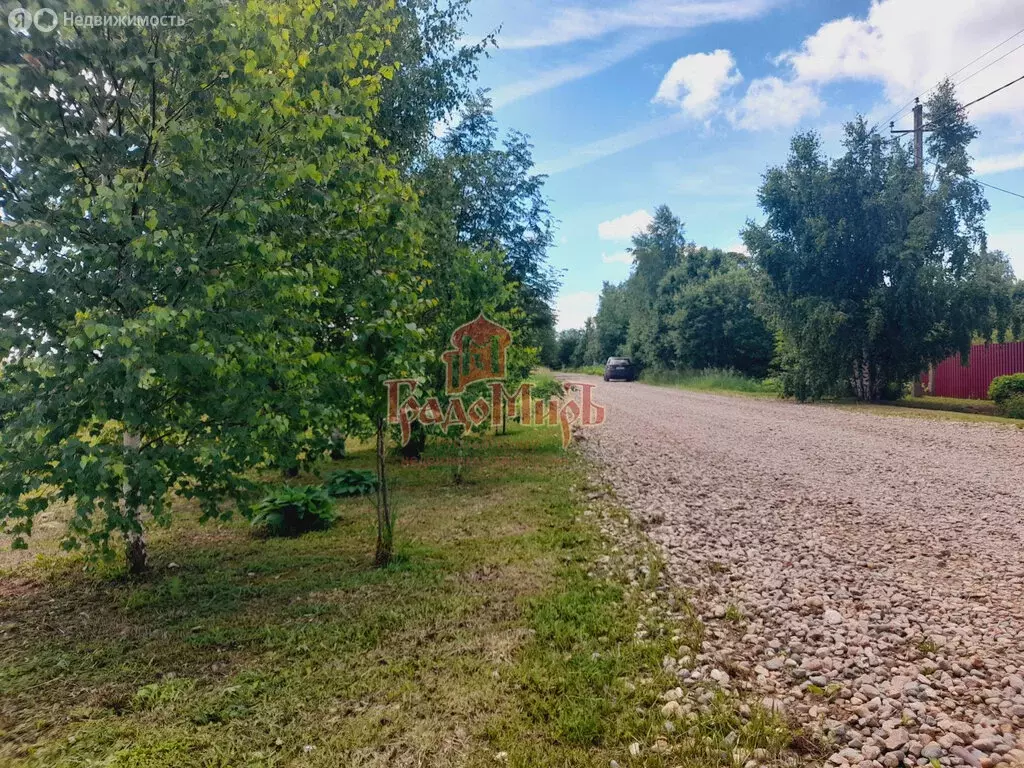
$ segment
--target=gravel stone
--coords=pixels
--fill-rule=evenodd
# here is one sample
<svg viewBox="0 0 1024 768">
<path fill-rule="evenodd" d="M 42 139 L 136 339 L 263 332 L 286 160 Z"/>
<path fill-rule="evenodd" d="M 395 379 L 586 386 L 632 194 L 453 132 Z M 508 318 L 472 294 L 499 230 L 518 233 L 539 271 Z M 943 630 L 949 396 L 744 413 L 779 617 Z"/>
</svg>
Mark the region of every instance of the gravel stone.
<svg viewBox="0 0 1024 768">
<path fill-rule="evenodd" d="M 892 766 L 928 763 L 937 750 L 943 765 L 1021 765 L 1015 753 L 1024 753 L 1024 493 L 1024 431 L 991 424 L 884 416 L 832 407 L 691 392 L 632 383 L 602 383 L 599 378 L 572 376 L 569 380 L 595 383 L 594 401 L 606 407 L 606 423 L 586 430 L 581 449 L 598 462 L 602 479 L 663 550 L 671 580 L 685 589 L 706 626 L 706 641 L 683 684 L 698 691 L 713 672 L 728 669 L 730 688 L 779 703 L 789 719 L 834 740 L 838 750 L 858 749 L 861 764 Z M 736 605 L 744 621 L 729 621 L 726 605 Z M 806 688 L 808 679 L 826 680 L 825 692 Z"/>
<path fill-rule="evenodd" d="M 823 615 L 824 622 L 829 625 L 838 625 L 844 622 L 843 616 L 837 611 L 833 609 L 826 609 Z"/>
</svg>

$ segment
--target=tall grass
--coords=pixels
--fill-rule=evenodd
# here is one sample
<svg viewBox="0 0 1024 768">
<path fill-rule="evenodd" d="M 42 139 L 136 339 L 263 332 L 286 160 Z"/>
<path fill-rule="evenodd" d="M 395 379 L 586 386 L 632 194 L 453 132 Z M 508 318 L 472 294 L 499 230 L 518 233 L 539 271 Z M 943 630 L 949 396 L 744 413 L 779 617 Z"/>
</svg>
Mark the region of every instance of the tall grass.
<svg viewBox="0 0 1024 768">
<path fill-rule="evenodd" d="M 760 395 L 777 395 L 781 393 L 781 387 L 778 381 L 771 379 L 760 380 L 745 376 L 732 370 L 720 369 L 708 369 L 699 371 L 651 371 L 642 373 L 641 380 L 646 383 L 663 386 L 670 386 L 692 390 L 707 391 L 739 392 Z"/>
</svg>

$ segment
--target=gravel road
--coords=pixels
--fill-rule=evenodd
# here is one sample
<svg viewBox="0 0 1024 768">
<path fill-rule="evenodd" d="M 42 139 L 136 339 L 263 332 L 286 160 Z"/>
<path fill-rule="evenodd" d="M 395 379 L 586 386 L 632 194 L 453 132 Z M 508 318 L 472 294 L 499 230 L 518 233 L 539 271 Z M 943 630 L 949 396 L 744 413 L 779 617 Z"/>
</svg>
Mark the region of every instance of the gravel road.
<svg viewBox="0 0 1024 768">
<path fill-rule="evenodd" d="M 571 377 L 596 383 L 595 400 L 607 408 L 607 423 L 585 432 L 582 445 L 602 465 L 604 476 L 665 551 L 673 578 L 692 593 L 708 629 L 705 655 L 666 661 L 686 683 L 708 678 L 751 693 L 800 724 L 833 739 L 832 765 L 884 766 L 921 765 L 1024 766 L 1024 430 L 974 423 L 882 416 L 824 406 L 687 392 L 632 383 L 603 383 L 592 377 Z"/>
</svg>

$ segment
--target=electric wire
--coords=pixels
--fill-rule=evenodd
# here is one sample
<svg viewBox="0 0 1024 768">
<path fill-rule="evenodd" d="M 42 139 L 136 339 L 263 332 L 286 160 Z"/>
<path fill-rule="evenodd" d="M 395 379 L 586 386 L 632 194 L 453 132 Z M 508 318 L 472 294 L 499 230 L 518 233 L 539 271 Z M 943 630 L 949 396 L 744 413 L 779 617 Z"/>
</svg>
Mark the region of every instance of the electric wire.
<svg viewBox="0 0 1024 768">
<path fill-rule="evenodd" d="M 954 72 L 940 79 L 917 98 L 922 98 L 939 86 L 946 79 L 952 79 L 968 68 L 1015 38 L 1024 33 L 1023 27 L 1004 40 L 988 49 Z M 1022 43 L 957 83 L 957 85 L 965 82 L 1020 48 L 1024 47 L 1024 43 Z M 879 122 L 889 123 L 902 116 L 914 102 L 914 97 L 902 106 L 886 120 Z"/>
</svg>

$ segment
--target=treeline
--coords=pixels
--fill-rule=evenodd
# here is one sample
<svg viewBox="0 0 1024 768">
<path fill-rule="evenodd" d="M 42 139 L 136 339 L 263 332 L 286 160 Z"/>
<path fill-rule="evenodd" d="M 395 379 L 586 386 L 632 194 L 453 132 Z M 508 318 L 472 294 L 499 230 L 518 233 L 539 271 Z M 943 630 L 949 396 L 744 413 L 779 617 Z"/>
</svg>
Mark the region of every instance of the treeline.
<svg viewBox="0 0 1024 768">
<path fill-rule="evenodd" d="M 659 206 L 648 229 L 633 239 L 634 268 L 630 277 L 620 285 L 603 284 L 598 313 L 581 329 L 565 331 L 559 335 L 559 363 L 567 368 L 603 363 L 607 357 L 618 354 L 628 355 L 646 369 L 671 370 L 717 368 L 732 369 L 756 378 L 766 375 L 773 357 L 774 339 L 771 330 L 756 308 L 757 277 L 753 263 L 746 255 L 686 243 L 683 223 L 665 206 Z"/>
<path fill-rule="evenodd" d="M 866 400 L 898 396 L 917 373 L 959 351 L 966 356 L 974 339 L 999 341 L 1024 337 L 1024 281 L 1016 281 L 1006 254 L 988 248 L 983 222 L 989 206 L 971 170 L 968 146 L 977 135 L 948 82 L 938 88 L 925 107 L 930 130 L 925 171 L 916 170 L 911 150 L 858 120 L 846 125 L 843 155 L 828 159 L 814 133 L 795 136 L 787 164 L 767 171 L 758 193 L 764 223 L 748 222 L 741 234 L 750 256 L 687 244 L 682 223 L 663 205 L 648 228 L 632 241 L 633 271 L 622 285 L 604 284 L 597 313 L 583 328 L 560 333 L 558 359 L 567 368 L 600 363 L 613 354 L 629 355 L 647 370 L 725 368 L 760 378 L 770 372 L 780 378 L 785 393 L 802 399 L 850 395 Z"/>
<path fill-rule="evenodd" d="M 64 547 L 107 550 L 123 538 L 132 571 L 146 568 L 145 525 L 169 523 L 174 497 L 194 502 L 206 518 L 220 518 L 249 503 L 261 469 L 293 473 L 343 448 L 345 436 L 376 437 L 380 455 L 378 563 L 391 556 L 391 522 L 384 479 L 385 378 L 420 376 L 432 387 L 445 380 L 440 356 L 453 329 L 483 311 L 512 330 L 518 342 L 510 373 L 521 376 L 554 348 L 552 299 L 558 284 L 545 259 L 553 225 L 526 136 L 513 132 L 501 137 L 486 98 L 475 90 L 476 62 L 493 40 L 462 43 L 467 0 L 372 0 L 337 4 L 324 2 L 183 0 L 174 9 L 188 24 L 172 28 L 69 28 L 6 36 L 0 94 L 0 529 L 23 547 L 37 516 L 56 503 L 73 509 Z"/>
</svg>

